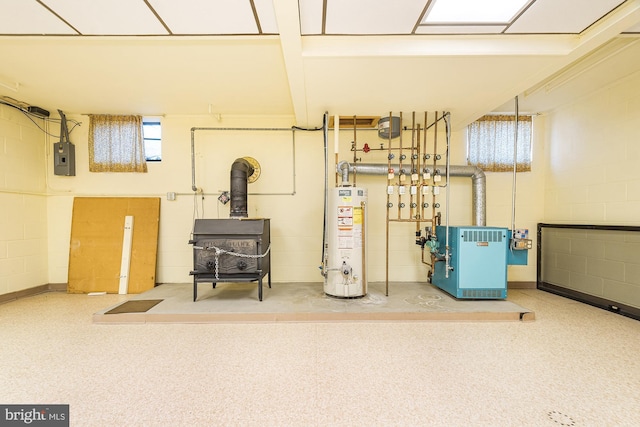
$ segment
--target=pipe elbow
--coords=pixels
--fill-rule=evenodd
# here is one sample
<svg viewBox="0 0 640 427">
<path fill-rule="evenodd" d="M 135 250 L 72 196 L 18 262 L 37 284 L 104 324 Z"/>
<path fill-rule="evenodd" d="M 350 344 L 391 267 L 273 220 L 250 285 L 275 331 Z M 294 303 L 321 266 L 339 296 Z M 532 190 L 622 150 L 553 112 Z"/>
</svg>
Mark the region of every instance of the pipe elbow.
<svg viewBox="0 0 640 427">
<path fill-rule="evenodd" d="M 347 186 L 349 182 L 349 176 L 351 165 L 346 161 L 340 161 L 336 166 L 336 172 L 342 176 L 342 184 L 343 186 Z"/>
<path fill-rule="evenodd" d="M 475 168 L 473 173 L 471 177 L 472 177 L 473 180 L 484 179 L 486 178 L 486 174 L 485 173 L 480 167 L 476 166 L 473 168 Z"/>
<path fill-rule="evenodd" d="M 336 172 L 341 173 L 345 170 L 349 171 L 350 165 L 348 161 L 343 160 L 338 163 L 336 167 Z"/>
<path fill-rule="evenodd" d="M 249 176 L 253 173 L 253 168 L 249 162 L 246 159 L 242 158 L 237 158 L 233 163 L 230 170 L 235 171 L 239 170 L 245 172 L 246 171 Z"/>
</svg>

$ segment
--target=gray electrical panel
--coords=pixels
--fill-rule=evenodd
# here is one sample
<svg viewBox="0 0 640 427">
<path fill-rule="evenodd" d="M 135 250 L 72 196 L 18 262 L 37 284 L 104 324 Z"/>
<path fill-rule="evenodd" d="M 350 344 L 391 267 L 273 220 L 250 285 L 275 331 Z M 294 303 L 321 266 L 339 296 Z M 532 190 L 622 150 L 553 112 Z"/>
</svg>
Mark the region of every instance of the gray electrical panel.
<svg viewBox="0 0 640 427">
<path fill-rule="evenodd" d="M 58 110 L 61 120 L 60 140 L 58 143 L 54 143 L 53 149 L 54 165 L 54 174 L 64 176 L 75 176 L 75 147 L 69 140 L 69 132 L 67 126 L 67 122 L 65 114 L 60 110 Z"/>
<path fill-rule="evenodd" d="M 60 142 L 58 143 L 54 143 L 53 147 L 54 159 L 54 174 L 64 176 L 75 176 L 75 146 L 69 142 Z"/>
</svg>

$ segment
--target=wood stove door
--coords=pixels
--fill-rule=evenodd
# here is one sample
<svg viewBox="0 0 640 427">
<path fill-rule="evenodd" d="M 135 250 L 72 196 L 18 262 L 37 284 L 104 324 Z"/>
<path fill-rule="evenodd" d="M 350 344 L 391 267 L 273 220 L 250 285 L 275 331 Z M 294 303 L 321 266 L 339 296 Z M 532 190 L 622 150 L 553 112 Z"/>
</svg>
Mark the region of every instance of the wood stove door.
<svg viewBox="0 0 640 427">
<path fill-rule="evenodd" d="M 257 248 L 258 242 L 253 239 L 203 239 L 196 245 L 207 248 L 212 248 L 209 250 L 196 250 L 195 257 L 195 269 L 199 272 L 215 272 L 215 265 L 216 251 L 214 247 L 232 253 L 221 253 L 218 258 L 218 275 L 243 274 L 254 274 L 258 272 L 258 258 L 251 258 L 235 256 L 233 253 L 251 255 L 258 255 Z"/>
</svg>

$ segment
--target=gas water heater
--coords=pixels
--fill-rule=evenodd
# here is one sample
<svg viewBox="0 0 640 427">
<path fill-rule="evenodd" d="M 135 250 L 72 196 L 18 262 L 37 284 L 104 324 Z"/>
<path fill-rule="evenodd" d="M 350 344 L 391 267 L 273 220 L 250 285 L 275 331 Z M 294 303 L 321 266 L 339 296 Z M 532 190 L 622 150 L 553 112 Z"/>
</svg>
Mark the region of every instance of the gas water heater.
<svg viewBox="0 0 640 427">
<path fill-rule="evenodd" d="M 365 296 L 367 292 L 366 263 L 367 253 L 366 248 L 367 204 L 367 189 L 355 187 L 336 187 L 331 190 L 328 199 L 328 207 L 326 237 L 324 259 L 324 292 L 330 296 L 345 298 L 356 298 Z"/>
</svg>

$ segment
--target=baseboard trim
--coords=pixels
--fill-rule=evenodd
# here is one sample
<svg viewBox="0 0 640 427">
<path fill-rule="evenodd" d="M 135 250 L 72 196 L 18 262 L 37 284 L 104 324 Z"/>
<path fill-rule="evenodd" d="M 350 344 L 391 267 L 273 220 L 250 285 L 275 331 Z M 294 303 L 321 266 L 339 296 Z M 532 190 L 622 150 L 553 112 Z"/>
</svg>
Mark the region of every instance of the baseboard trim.
<svg viewBox="0 0 640 427">
<path fill-rule="evenodd" d="M 50 292 L 67 292 L 67 283 L 55 283 L 53 284 L 46 284 L 22 290 L 12 292 L 5 294 L 0 295 L 0 304 L 13 301 L 24 298 L 29 297 L 43 293 Z"/>
<path fill-rule="evenodd" d="M 508 282 L 507 286 L 509 290 L 510 289 L 536 289 L 538 284 L 534 281 L 528 282 L 530 281 L 518 281 L 516 282 Z"/>
<path fill-rule="evenodd" d="M 47 286 L 49 286 L 49 291 L 56 292 L 67 292 L 68 287 L 68 283 L 51 283 Z"/>
</svg>

